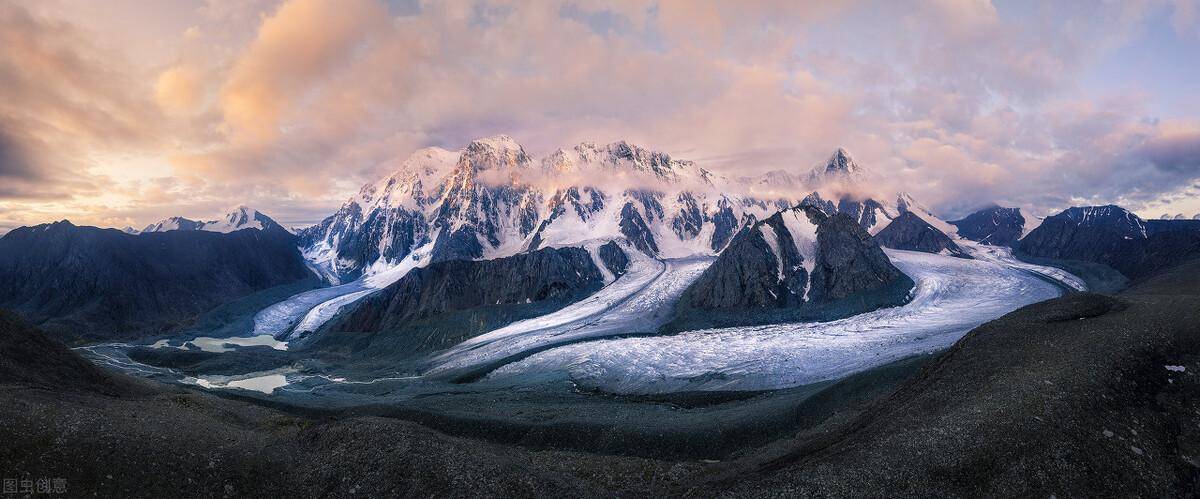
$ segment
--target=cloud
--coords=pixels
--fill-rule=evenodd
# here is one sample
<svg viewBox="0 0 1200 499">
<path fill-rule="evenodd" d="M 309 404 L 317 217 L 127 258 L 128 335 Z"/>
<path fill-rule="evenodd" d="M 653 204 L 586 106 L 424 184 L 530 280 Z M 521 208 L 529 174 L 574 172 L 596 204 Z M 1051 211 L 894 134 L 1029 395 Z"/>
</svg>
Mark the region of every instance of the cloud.
<svg viewBox="0 0 1200 499">
<path fill-rule="evenodd" d="M 3 197 L 60 195 L 69 202 L 15 205 L 37 216 L 80 212 L 94 221 L 132 220 L 137 226 L 169 214 L 212 217 L 220 207 L 245 202 L 276 216 L 312 221 L 329 212 L 360 185 L 385 175 L 413 150 L 430 145 L 458 149 L 474 138 L 506 132 L 537 156 L 584 141 L 631 141 L 735 178 L 780 169 L 802 174 L 840 145 L 883 178 L 878 188 L 907 191 L 948 217 L 994 200 L 1042 213 L 1079 201 L 1148 204 L 1196 181 L 1195 120 L 1160 124 L 1136 94 L 1108 95 L 1081 77 L 1092 63 L 1145 29 L 1162 2 L 1100 3 L 1081 12 L 1075 4 L 1038 4 L 1022 10 L 985 1 L 882 2 L 663 1 L 429 2 L 399 6 L 373 0 L 211 1 L 177 16 L 178 34 L 151 64 L 94 48 L 106 33 L 81 31 L 68 19 L 39 18 L 20 6 L 0 3 L 1 124 L 0 174 L 21 181 L 1 193 Z M 1194 23 L 1194 0 L 1181 0 L 1169 9 L 1176 30 Z"/>
<path fill-rule="evenodd" d="M 354 50 L 382 26 L 386 26 L 387 12 L 380 4 L 367 0 L 295 0 L 285 3 L 270 17 L 265 19 L 258 31 L 258 36 L 234 67 L 222 91 L 221 106 L 226 120 L 233 128 L 235 133 L 247 133 L 258 139 L 273 139 L 285 113 L 289 111 L 293 99 L 302 98 L 316 80 L 329 74 Z"/>
<path fill-rule="evenodd" d="M 113 56 L 93 48 L 83 34 L 68 24 L 36 16 L 19 5 L 0 2 L 0 73 L 0 184 L 0 201 L 18 199 L 41 204 L 58 202 L 103 191 L 109 179 L 91 172 L 90 154 L 103 151 L 136 149 L 152 143 L 158 116 L 147 109 L 144 101 L 130 94 L 127 90 L 139 87 L 129 74 L 101 62 L 114 60 Z M 20 211 L 37 212 L 29 206 Z"/>
<path fill-rule="evenodd" d="M 155 89 L 155 96 L 158 103 L 164 110 L 170 112 L 185 113 L 193 111 L 201 104 L 205 96 L 203 74 L 196 68 L 186 65 L 177 65 L 164 70 L 158 77 Z"/>
<path fill-rule="evenodd" d="M 1149 139 L 1140 147 L 1140 155 L 1164 172 L 1181 174 L 1185 176 L 1200 177 L 1200 128 L 1189 130 L 1172 130 Z"/>
</svg>

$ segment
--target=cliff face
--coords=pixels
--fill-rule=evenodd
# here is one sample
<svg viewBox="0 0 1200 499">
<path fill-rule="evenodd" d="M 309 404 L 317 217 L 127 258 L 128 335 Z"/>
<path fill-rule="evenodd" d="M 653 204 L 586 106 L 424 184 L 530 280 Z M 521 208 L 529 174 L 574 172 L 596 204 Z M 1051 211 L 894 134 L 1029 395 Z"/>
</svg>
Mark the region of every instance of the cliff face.
<svg viewBox="0 0 1200 499">
<path fill-rule="evenodd" d="M 817 255 L 809 297 L 811 301 L 818 302 L 845 299 L 859 294 L 882 290 L 892 284 L 907 279 L 890 261 L 873 238 L 852 219 L 839 214 L 829 218 L 817 227 Z"/>
</svg>

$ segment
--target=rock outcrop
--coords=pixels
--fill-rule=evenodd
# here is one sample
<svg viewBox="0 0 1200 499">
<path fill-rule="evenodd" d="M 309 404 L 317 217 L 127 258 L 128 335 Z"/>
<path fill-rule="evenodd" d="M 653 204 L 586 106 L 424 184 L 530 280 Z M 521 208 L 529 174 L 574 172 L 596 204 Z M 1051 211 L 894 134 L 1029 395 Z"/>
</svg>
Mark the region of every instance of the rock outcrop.
<svg viewBox="0 0 1200 499">
<path fill-rule="evenodd" d="M 875 235 L 875 239 L 884 247 L 896 249 L 948 255 L 961 258 L 973 258 L 948 236 L 928 223 L 912 212 L 908 211 L 899 216 L 886 227 Z"/>
<path fill-rule="evenodd" d="M 812 281 L 808 297 L 813 302 L 830 302 L 883 290 L 898 282 L 904 282 L 906 292 L 913 283 L 894 266 L 871 236 L 850 218 L 839 214 L 825 220 L 817 227 L 816 264 L 812 273 Z"/>
</svg>

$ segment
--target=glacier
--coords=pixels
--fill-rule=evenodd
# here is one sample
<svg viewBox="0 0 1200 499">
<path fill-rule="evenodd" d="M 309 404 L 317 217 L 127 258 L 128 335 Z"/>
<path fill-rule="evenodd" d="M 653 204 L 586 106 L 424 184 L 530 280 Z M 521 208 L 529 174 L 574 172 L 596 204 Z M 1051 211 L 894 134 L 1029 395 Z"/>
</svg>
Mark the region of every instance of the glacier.
<svg viewBox="0 0 1200 499">
<path fill-rule="evenodd" d="M 487 379 L 519 384 L 523 380 L 541 383 L 554 376 L 572 382 L 581 389 L 623 394 L 649 394 L 694 391 L 742 391 L 779 389 L 833 380 L 911 356 L 945 349 L 973 328 L 1020 307 L 1061 295 L 1062 287 L 1042 277 L 1060 275 L 1052 270 L 1027 264 L 1010 265 L 1001 252 L 993 259 L 968 260 L 940 255 L 896 250 L 885 250 L 893 263 L 916 282 L 911 301 L 904 306 L 882 309 L 836 321 L 821 323 L 800 323 L 690 331 L 669 336 L 619 338 L 576 343 L 535 353 L 521 360 L 496 368 Z M 1070 284 L 1078 278 L 1062 276 Z"/>
<path fill-rule="evenodd" d="M 583 340 L 639 333 L 652 333 L 669 319 L 673 304 L 683 292 L 714 260 L 710 257 L 658 260 L 647 257 L 636 251 L 630 251 L 631 263 L 625 274 L 589 297 L 550 314 L 514 323 L 463 342 L 436 357 L 425 376 L 432 379 L 465 380 L 485 374 L 493 368 L 534 352 L 559 345 Z"/>
</svg>

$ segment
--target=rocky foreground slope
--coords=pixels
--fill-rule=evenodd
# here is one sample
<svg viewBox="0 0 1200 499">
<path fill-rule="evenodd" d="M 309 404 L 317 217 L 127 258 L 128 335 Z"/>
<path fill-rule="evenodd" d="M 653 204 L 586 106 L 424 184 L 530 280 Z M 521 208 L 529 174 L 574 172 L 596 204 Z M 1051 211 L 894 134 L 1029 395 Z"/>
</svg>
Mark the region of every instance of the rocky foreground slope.
<svg viewBox="0 0 1200 499">
<path fill-rule="evenodd" d="M 438 432 L 405 419 L 438 420 L 429 413 L 397 411 L 389 417 L 368 416 L 365 411 L 297 412 L 109 375 L 139 389 L 104 395 L 85 382 L 70 390 L 76 375 L 38 363 L 12 362 L 13 349 L 0 349 L 8 369 L 0 371 L 0 467 L 16 479 L 62 477 L 70 493 L 129 497 L 267 495 L 319 496 L 542 495 L 602 496 L 623 495 L 755 497 L 918 496 L 1146 496 L 1194 496 L 1200 478 L 1200 300 L 1200 260 L 1152 275 L 1119 296 L 1076 294 L 1022 308 L 973 331 L 893 391 L 823 391 L 796 405 L 791 428 L 767 445 L 751 444 L 719 463 L 681 457 L 650 459 L 576 451 L 568 434 L 614 435 L 637 420 L 604 417 L 563 432 L 543 432 L 535 447 L 510 439 L 520 428 L 482 422 L 444 421 Z M 590 409 L 609 405 L 623 411 L 665 404 L 674 418 L 692 414 L 705 420 L 775 398 L 785 404 L 792 399 L 780 394 L 712 402 L 717 406 L 595 398 Z M 3 341 L 29 342 L 36 331 L 0 320 Z M 654 447 L 675 430 L 624 440 L 621 448 Z M 723 431 L 762 430 L 762 420 L 730 418 Z M 531 412 L 548 403 L 531 394 L 512 394 Z M 852 383 L 877 387 L 886 369 Z"/>
</svg>

